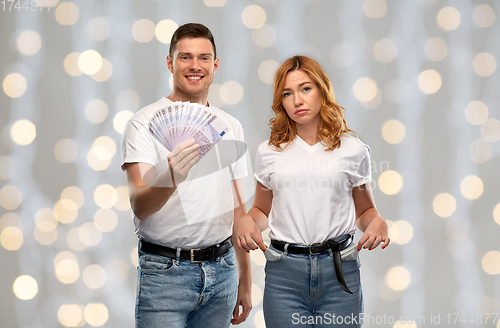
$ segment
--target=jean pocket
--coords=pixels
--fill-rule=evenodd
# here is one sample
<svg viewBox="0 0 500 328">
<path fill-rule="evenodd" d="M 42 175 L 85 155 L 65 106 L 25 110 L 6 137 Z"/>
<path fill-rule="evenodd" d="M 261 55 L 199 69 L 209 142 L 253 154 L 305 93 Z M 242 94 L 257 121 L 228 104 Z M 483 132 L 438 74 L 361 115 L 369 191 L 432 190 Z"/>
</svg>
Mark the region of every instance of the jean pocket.
<svg viewBox="0 0 500 328">
<path fill-rule="evenodd" d="M 340 252 L 342 261 L 353 261 L 357 260 L 359 252 L 357 250 L 357 244 L 353 244 Z"/>
<path fill-rule="evenodd" d="M 283 256 L 283 254 L 271 248 L 267 248 L 264 253 L 264 255 L 266 259 L 267 262 L 277 262 L 281 260 Z"/>
<path fill-rule="evenodd" d="M 227 253 L 221 256 L 220 261 L 223 266 L 227 268 L 234 269 L 237 267 L 236 257 L 235 254 L 234 249 L 230 249 Z"/>
<path fill-rule="evenodd" d="M 154 257 L 146 255 L 141 256 L 139 266 L 142 272 L 146 274 L 151 273 L 162 273 L 167 272 L 171 270 L 175 267 L 174 259 L 166 258 Z"/>
</svg>

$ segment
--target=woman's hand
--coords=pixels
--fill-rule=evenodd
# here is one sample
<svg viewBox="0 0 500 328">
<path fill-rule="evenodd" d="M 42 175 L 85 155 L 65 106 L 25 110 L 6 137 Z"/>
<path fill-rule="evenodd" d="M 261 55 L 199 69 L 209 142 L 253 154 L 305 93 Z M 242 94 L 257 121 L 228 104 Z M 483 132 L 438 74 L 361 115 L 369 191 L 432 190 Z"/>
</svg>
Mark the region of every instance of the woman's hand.
<svg viewBox="0 0 500 328">
<path fill-rule="evenodd" d="M 388 227 L 384 219 L 377 215 L 371 220 L 366 229 L 363 235 L 358 243 L 357 249 L 359 252 L 362 248 L 370 250 L 375 249 L 379 244 L 383 243 L 382 249 L 386 248 L 390 242 L 388 235 Z"/>
</svg>

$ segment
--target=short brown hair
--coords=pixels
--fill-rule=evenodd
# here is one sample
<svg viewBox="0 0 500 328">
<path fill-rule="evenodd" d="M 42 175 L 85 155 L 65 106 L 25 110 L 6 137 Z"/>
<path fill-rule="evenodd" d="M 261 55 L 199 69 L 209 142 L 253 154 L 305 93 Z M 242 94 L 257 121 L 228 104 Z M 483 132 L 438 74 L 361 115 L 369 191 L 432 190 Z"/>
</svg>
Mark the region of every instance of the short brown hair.
<svg viewBox="0 0 500 328">
<path fill-rule="evenodd" d="M 212 44 L 214 53 L 214 59 L 217 58 L 216 51 L 216 47 L 213 36 L 210 30 L 205 26 L 201 24 L 197 23 L 188 23 L 179 27 L 174 33 L 171 40 L 170 44 L 169 53 L 171 57 L 175 51 L 177 43 L 183 38 L 205 38 L 209 40 Z"/>
<path fill-rule="evenodd" d="M 312 59 L 305 56 L 295 56 L 286 60 L 278 69 L 274 76 L 273 97 L 273 101 L 272 108 L 276 116 L 270 120 L 271 130 L 271 135 L 268 143 L 280 150 L 285 149 L 294 139 L 296 135 L 296 124 L 288 115 L 282 103 L 282 97 L 286 77 L 289 72 L 300 70 L 306 72 L 319 88 L 322 99 L 320 113 L 321 122 L 318 128 L 318 137 L 323 142 L 327 149 L 325 150 L 331 150 L 340 147 L 340 137 L 349 132 L 355 132 L 349 129 L 345 119 L 344 108 L 336 104 L 332 83 L 324 71 L 318 63 Z"/>
</svg>

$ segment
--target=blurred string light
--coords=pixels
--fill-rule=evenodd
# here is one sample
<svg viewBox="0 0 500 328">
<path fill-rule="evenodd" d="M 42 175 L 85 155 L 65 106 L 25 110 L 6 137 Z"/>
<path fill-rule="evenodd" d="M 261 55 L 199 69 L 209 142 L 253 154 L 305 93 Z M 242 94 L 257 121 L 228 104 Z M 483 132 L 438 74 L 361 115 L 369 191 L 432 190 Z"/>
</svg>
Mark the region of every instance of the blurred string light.
<svg viewBox="0 0 500 328">
<path fill-rule="evenodd" d="M 491 142 L 495 142 L 499 140 L 500 140 L 500 121 L 494 118 L 489 118 L 491 119 L 488 119 L 482 124 L 480 129 L 481 135 L 486 141 Z"/>
<path fill-rule="evenodd" d="M 391 226 L 389 230 L 389 236 L 392 242 L 401 245 L 406 244 L 412 240 L 414 233 L 413 226 L 408 222 L 404 220 L 395 221 Z"/>
<path fill-rule="evenodd" d="M 385 0 L 365 0 L 363 3 L 363 11 L 366 16 L 370 18 L 383 18 L 387 11 L 387 5 Z"/>
<path fill-rule="evenodd" d="M 12 98 L 18 98 L 22 96 L 26 91 L 27 87 L 27 83 L 26 79 L 22 74 L 18 73 L 11 73 L 4 78 L 3 83 L 3 89 L 6 95 Z"/>
<path fill-rule="evenodd" d="M 434 37 L 427 40 L 424 46 L 424 50 L 425 54 L 430 60 L 435 61 L 440 61 L 444 59 L 446 57 L 447 53 L 447 45 L 445 41 L 438 37 Z"/>
<path fill-rule="evenodd" d="M 220 90 L 222 86 L 223 85 L 216 83 L 214 83 L 210 86 L 208 98 L 207 99 L 210 105 L 213 106 L 220 108 L 225 104 L 221 99 L 220 94 Z"/>
<path fill-rule="evenodd" d="M 134 114 L 132 111 L 127 110 L 123 110 L 123 111 L 118 112 L 113 119 L 113 126 L 115 130 L 116 131 L 120 134 L 122 134 L 126 125 L 129 120 Z"/>
<path fill-rule="evenodd" d="M 251 289 L 252 308 L 253 306 L 254 308 L 262 302 L 263 294 L 262 288 L 255 284 L 252 284 Z"/>
<path fill-rule="evenodd" d="M 14 282 L 13 287 L 14 294 L 21 300 L 30 300 L 34 298 L 38 292 L 38 284 L 36 280 L 32 277 L 28 275 L 22 275 L 17 278 Z"/>
<path fill-rule="evenodd" d="M 103 41 L 107 39 L 110 33 L 111 27 L 110 23 L 105 18 L 101 17 L 95 17 L 88 22 L 87 27 L 87 34 L 91 40 L 96 41 L 96 42 Z"/>
<path fill-rule="evenodd" d="M 493 152 L 492 147 L 490 143 L 483 139 L 477 139 L 470 144 L 469 149 L 469 155 L 472 160 L 478 164 L 487 162 L 491 157 Z"/>
<path fill-rule="evenodd" d="M 102 100 L 100 99 L 95 99 L 88 102 L 84 109 L 86 118 L 91 122 L 96 124 L 101 123 L 107 118 L 108 114 L 108 107 L 106 103 Z"/>
<path fill-rule="evenodd" d="M 405 127 L 400 121 L 396 120 L 390 120 L 386 122 L 385 122 L 382 128 L 382 135 L 385 141 L 391 144 L 397 144 L 401 142 L 404 138 L 406 133 L 405 131 Z"/>
<path fill-rule="evenodd" d="M 79 55 L 78 60 L 78 66 L 81 71 L 85 74 L 90 75 L 96 74 L 101 68 L 103 64 L 103 60 L 101 56 L 97 51 L 91 49 L 83 52 Z"/>
<path fill-rule="evenodd" d="M 84 317 L 88 324 L 95 327 L 103 326 L 108 320 L 109 318 L 108 308 L 104 304 L 100 303 L 88 303 L 84 310 Z"/>
<path fill-rule="evenodd" d="M 74 304 L 64 304 L 59 307 L 57 314 L 58 320 L 60 324 L 66 327 L 82 327 L 85 323 L 83 315 L 83 310 L 81 306 Z"/>
<path fill-rule="evenodd" d="M 76 256 L 70 252 L 64 251 L 57 254 L 54 260 L 54 265 L 56 277 L 61 283 L 66 284 L 71 284 L 75 282 L 79 278 L 80 274 L 80 270 Z"/>
<path fill-rule="evenodd" d="M 14 210 L 18 208 L 21 204 L 22 202 L 22 194 L 21 192 L 16 186 L 12 185 L 6 185 L 0 189 L 0 206 L 7 210 Z"/>
<path fill-rule="evenodd" d="M 401 266 L 397 266 L 389 269 L 386 273 L 385 278 L 385 282 L 388 287 L 393 290 L 397 291 L 401 291 L 406 289 L 410 285 L 411 281 L 411 275 L 409 271 L 405 267 Z"/>
<path fill-rule="evenodd" d="M 275 29 L 271 26 L 267 24 L 263 24 L 260 28 L 252 30 L 252 38 L 255 44 L 261 48 L 265 48 L 269 47 L 273 45 L 276 39 L 276 33 Z"/>
<path fill-rule="evenodd" d="M 258 75 L 262 82 L 266 83 L 267 84 L 273 84 L 274 74 L 279 67 L 279 63 L 273 60 L 267 60 L 263 62 L 259 65 L 258 71 Z"/>
<path fill-rule="evenodd" d="M 480 53 L 475 56 L 473 62 L 473 67 L 475 72 L 482 77 L 486 77 L 492 75 L 496 69 L 496 60 L 494 56 L 489 53 L 485 52 L 484 53 Z"/>
<path fill-rule="evenodd" d="M 482 180 L 478 177 L 474 175 L 471 175 L 466 177 L 461 181 L 460 188 L 463 196 L 469 200 L 474 200 L 478 198 L 482 195 L 484 188 Z"/>
<path fill-rule="evenodd" d="M 104 286 L 104 285 L 106 281 L 106 271 L 100 266 L 96 264 L 92 264 L 92 265 L 87 266 L 84 270 L 82 274 L 83 281 L 87 287 L 91 288 L 92 289 L 98 289 Z"/>
<path fill-rule="evenodd" d="M 155 35 L 156 37 L 161 43 L 168 44 L 170 43 L 172 36 L 178 27 L 178 24 L 172 20 L 168 19 L 164 20 L 163 20 L 158 23 L 155 29 Z"/>
<path fill-rule="evenodd" d="M 96 228 L 103 232 L 110 232 L 114 230 L 118 224 L 118 217 L 116 213 L 116 212 L 111 209 L 100 209 L 95 213 L 94 217 L 94 221 Z"/>
<path fill-rule="evenodd" d="M 419 75 L 418 79 L 418 83 L 419 89 L 423 92 L 427 94 L 433 94 L 435 93 L 441 88 L 442 84 L 442 79 L 440 74 L 436 71 L 432 69 L 429 69 L 424 71 Z"/>
<path fill-rule="evenodd" d="M 73 25 L 78 20 L 79 16 L 79 10 L 77 6 L 75 4 L 68 1 L 69 2 L 64 2 L 60 4 L 57 8 L 55 12 L 57 22 L 62 25 Z"/>
<path fill-rule="evenodd" d="M 132 35 L 134 39 L 138 42 L 142 43 L 146 43 L 150 41 L 154 38 L 155 34 L 155 26 L 153 22 L 147 19 L 140 19 L 135 22 L 132 27 Z"/>
<path fill-rule="evenodd" d="M 494 219 L 495 222 L 500 225 L 500 203 L 498 203 L 495 207 L 493 211 L 493 215 Z"/>
<path fill-rule="evenodd" d="M 254 321 L 253 319 L 256 328 L 266 328 L 265 321 L 264 317 L 263 310 L 257 310 L 255 313 L 254 317 Z"/>
<path fill-rule="evenodd" d="M 394 195 L 400 192 L 403 187 L 403 179 L 401 175 L 396 171 L 392 170 L 388 170 L 381 173 L 378 180 L 378 186 L 382 192 L 388 195 Z"/>
<path fill-rule="evenodd" d="M 18 227 L 14 226 L 7 226 L 1 230 L 0 235 L 0 243 L 6 250 L 13 251 L 17 250 L 23 245 L 24 239 L 22 232 Z"/>
<path fill-rule="evenodd" d="M 460 13 L 456 8 L 452 7 L 445 7 L 440 10 L 437 16 L 437 23 L 440 28 L 446 31 L 452 31 L 456 29 L 457 29 L 461 22 L 461 17 Z"/>
<path fill-rule="evenodd" d="M 98 186 L 94 192 L 94 200 L 97 205 L 101 208 L 106 209 L 112 208 L 114 206 L 118 199 L 118 195 L 116 189 L 111 186 L 112 185 L 107 184 L 103 184 L 99 186 Z"/>
<path fill-rule="evenodd" d="M 500 252 L 499 252 L 495 250 L 494 251 L 490 251 L 485 254 L 482 259 L 482 264 L 483 270 L 487 273 L 491 275 L 496 275 L 500 274 Z"/>
<path fill-rule="evenodd" d="M 488 108 L 483 102 L 479 101 L 472 101 L 466 106 L 465 111 L 465 115 L 468 122 L 474 125 L 480 125 L 484 123 L 488 117 L 489 113 Z"/>
<path fill-rule="evenodd" d="M 455 212 L 456 208 L 456 201 L 454 197 L 448 193 L 441 193 L 436 196 L 433 201 L 433 209 L 436 214 L 441 217 L 449 217 Z"/>
<path fill-rule="evenodd" d="M 374 99 L 377 94 L 378 90 L 377 84 L 372 78 L 368 77 L 362 77 L 355 82 L 353 86 L 353 92 L 355 97 L 361 102 L 368 102 Z"/>
<path fill-rule="evenodd" d="M 54 154 L 57 160 L 61 162 L 62 163 L 69 163 L 73 162 L 76 158 L 78 154 L 78 151 L 76 143 L 73 140 L 69 139 L 62 139 L 57 142 L 54 148 Z"/>
<path fill-rule="evenodd" d="M 58 236 L 57 227 L 59 222 L 57 219 L 56 214 L 52 209 L 48 208 L 41 208 L 36 214 L 34 219 L 36 226 L 34 232 L 35 239 L 42 245 L 49 245 L 55 242 Z"/>
<path fill-rule="evenodd" d="M 476 7 L 473 11 L 472 16 L 474 21 L 478 27 L 491 27 L 495 21 L 496 20 L 496 16 L 494 10 L 487 4 L 483 4 L 476 6 Z"/>
<path fill-rule="evenodd" d="M 117 210 L 121 211 L 125 211 L 130 210 L 131 206 L 130 204 L 129 193 L 128 187 L 125 185 L 121 186 L 116 187 L 117 196 L 117 200 L 114 206 Z"/>
<path fill-rule="evenodd" d="M 227 0 L 203 0 L 204 4 L 208 7 L 222 7 L 226 4 Z"/>
<path fill-rule="evenodd" d="M 11 138 L 16 144 L 21 145 L 28 145 L 32 143 L 36 136 L 36 128 L 34 124 L 30 121 L 26 119 L 22 119 L 17 121 L 13 123 L 10 129 L 10 134 Z"/>
<path fill-rule="evenodd" d="M 16 43 L 17 49 L 22 55 L 27 56 L 32 56 L 38 53 L 42 45 L 42 40 L 39 34 L 32 30 L 28 30 L 21 33 L 17 38 Z"/>
<path fill-rule="evenodd" d="M 242 99 L 244 95 L 244 91 L 242 85 L 236 81 L 227 81 L 221 86 L 220 91 L 219 90 L 221 100 L 226 104 L 231 105 L 233 105 L 239 103 Z"/>
<path fill-rule="evenodd" d="M 258 29 L 262 27 L 266 23 L 266 19 L 267 19 L 265 10 L 261 7 L 257 5 L 250 5 L 245 8 L 242 13 L 241 16 L 243 24 L 248 28 L 253 29 Z"/>
<path fill-rule="evenodd" d="M 102 65 L 100 69 L 95 73 L 91 74 L 91 78 L 96 81 L 99 82 L 104 82 L 108 80 L 112 75 L 113 74 L 113 70 L 112 63 L 108 60 L 104 58 L 102 58 Z"/>
<path fill-rule="evenodd" d="M 383 39 L 378 41 L 377 41 L 373 47 L 373 53 L 376 59 L 382 63 L 388 63 L 393 62 L 397 55 L 397 48 L 396 44 L 392 41 L 388 39 Z"/>
<path fill-rule="evenodd" d="M 75 77 L 78 76 L 82 75 L 83 73 L 80 69 L 78 64 L 78 60 L 80 56 L 80 52 L 74 52 L 67 55 L 63 63 L 65 71 L 71 76 Z"/>
</svg>

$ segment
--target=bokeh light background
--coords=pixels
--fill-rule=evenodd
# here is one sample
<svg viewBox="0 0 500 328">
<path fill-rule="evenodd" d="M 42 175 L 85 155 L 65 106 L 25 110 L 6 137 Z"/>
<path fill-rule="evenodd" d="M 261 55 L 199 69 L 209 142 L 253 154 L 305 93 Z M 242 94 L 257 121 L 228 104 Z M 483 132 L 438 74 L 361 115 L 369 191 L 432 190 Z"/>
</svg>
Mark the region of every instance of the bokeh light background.
<svg viewBox="0 0 500 328">
<path fill-rule="evenodd" d="M 0 319 L 0 327 L 133 327 L 136 281 L 136 244 L 124 176 L 120 167 L 120 140 L 123 126 L 132 113 L 170 93 L 172 80 L 165 63 L 171 35 L 180 24 L 199 21 L 213 30 L 221 63 L 211 89 L 209 101 L 241 120 L 252 161 L 258 144 L 269 137 L 268 121 L 272 116 L 272 75 L 283 59 L 296 54 L 308 55 L 321 63 L 333 82 L 338 103 L 346 109 L 348 123 L 372 149 L 373 188 L 378 209 L 389 222 L 392 244 L 385 250 L 361 252 L 365 312 L 372 316 L 422 316 L 427 323 L 367 323 L 365 327 L 428 327 L 430 315 L 457 313 L 477 321 L 458 321 L 452 327 L 500 327 L 500 324 L 484 323 L 487 313 L 500 313 L 500 195 L 498 191 L 500 159 L 500 76 L 496 61 L 500 60 L 500 2 L 491 0 L 414 0 L 410 1 L 376 0 L 272 0 L 56 1 L 19 1 L 0 3 L 0 77 L 3 85 L 0 94 Z M 258 252 L 252 252 L 253 309 L 244 327 L 264 327 L 262 305 L 264 257 Z M 252 185 L 247 189 L 248 208 L 252 204 Z"/>
</svg>

